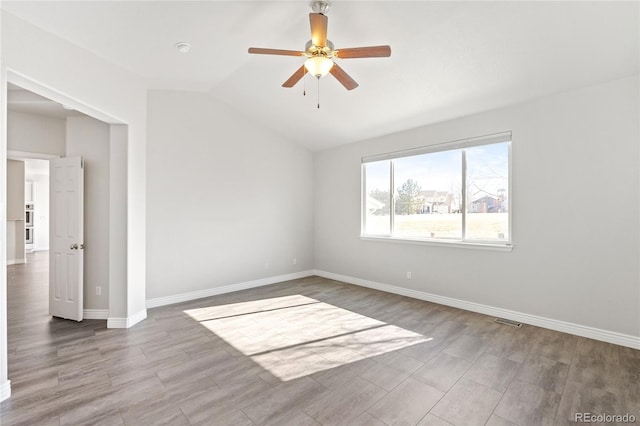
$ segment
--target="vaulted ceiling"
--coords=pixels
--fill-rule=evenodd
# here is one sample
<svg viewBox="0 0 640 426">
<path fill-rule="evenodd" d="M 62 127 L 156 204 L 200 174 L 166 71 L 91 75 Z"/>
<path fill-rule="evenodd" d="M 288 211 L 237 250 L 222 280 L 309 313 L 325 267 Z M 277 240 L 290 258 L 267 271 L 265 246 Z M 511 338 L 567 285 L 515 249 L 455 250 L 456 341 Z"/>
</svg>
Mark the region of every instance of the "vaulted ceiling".
<svg viewBox="0 0 640 426">
<path fill-rule="evenodd" d="M 292 140 L 314 149 L 322 149 L 528 100 L 542 96 L 638 73 L 640 60 L 639 2 L 508 2 L 334 1 L 329 12 L 328 38 L 338 47 L 390 44 L 392 48 L 391 58 L 345 59 L 339 63 L 361 86 L 348 93 L 331 75 L 320 80 L 320 109 L 316 109 L 318 84 L 310 75 L 290 90 L 280 86 L 302 64 L 303 58 L 248 55 L 249 46 L 302 50 L 310 37 L 308 17 L 310 10 L 307 1 L 86 1 L 56 2 L 2 1 L 2 9 L 92 52 L 144 78 L 151 89 L 202 91 Z M 174 45 L 181 40 L 192 44 L 189 54 L 178 53 Z"/>
</svg>

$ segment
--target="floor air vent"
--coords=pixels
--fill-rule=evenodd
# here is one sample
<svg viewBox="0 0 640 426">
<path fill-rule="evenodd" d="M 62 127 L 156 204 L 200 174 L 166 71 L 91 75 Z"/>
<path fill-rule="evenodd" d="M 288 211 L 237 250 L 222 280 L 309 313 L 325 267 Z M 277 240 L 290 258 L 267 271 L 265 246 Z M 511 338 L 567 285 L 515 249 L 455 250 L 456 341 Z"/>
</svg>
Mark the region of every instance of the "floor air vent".
<svg viewBox="0 0 640 426">
<path fill-rule="evenodd" d="M 495 321 L 497 323 L 510 326 L 519 328 L 522 327 L 522 324 L 508 319 L 500 318 L 496 318 Z"/>
</svg>

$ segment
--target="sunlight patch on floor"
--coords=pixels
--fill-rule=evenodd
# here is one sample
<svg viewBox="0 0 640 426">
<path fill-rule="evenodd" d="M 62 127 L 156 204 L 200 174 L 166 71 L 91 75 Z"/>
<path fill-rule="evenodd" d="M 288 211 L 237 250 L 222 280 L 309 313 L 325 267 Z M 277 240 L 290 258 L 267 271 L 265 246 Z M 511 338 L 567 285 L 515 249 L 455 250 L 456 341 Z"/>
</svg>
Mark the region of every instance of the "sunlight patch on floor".
<svg viewBox="0 0 640 426">
<path fill-rule="evenodd" d="M 288 296 L 187 310 L 187 314 L 245 355 L 283 381 L 294 379 L 431 340 L 423 335 L 392 325 L 301 295 Z"/>
</svg>

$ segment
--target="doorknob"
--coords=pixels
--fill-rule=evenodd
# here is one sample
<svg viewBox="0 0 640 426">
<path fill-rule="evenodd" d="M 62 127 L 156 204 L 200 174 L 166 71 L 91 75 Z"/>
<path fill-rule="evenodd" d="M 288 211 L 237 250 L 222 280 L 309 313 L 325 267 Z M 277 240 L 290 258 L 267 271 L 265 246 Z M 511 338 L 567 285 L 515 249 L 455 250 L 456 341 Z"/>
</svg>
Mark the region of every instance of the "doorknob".
<svg viewBox="0 0 640 426">
<path fill-rule="evenodd" d="M 76 243 L 72 244 L 71 243 L 70 248 L 71 250 L 75 250 L 78 249 L 78 244 L 74 244 Z"/>
</svg>

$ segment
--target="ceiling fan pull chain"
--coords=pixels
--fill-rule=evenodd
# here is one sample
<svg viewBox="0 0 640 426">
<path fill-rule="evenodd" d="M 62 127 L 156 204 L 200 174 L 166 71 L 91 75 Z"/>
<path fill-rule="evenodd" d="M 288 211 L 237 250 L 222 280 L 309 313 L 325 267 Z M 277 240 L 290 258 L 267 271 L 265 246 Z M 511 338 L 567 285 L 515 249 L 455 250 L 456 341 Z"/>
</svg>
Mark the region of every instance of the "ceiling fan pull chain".
<svg viewBox="0 0 640 426">
<path fill-rule="evenodd" d="M 307 76 L 306 68 L 304 68 L 303 73 L 303 96 L 306 96 L 306 74 Z"/>
<path fill-rule="evenodd" d="M 318 87 L 317 89 L 318 95 L 317 94 L 318 101 L 317 107 L 319 110 L 320 106 L 320 76 L 317 77 Z"/>
</svg>

